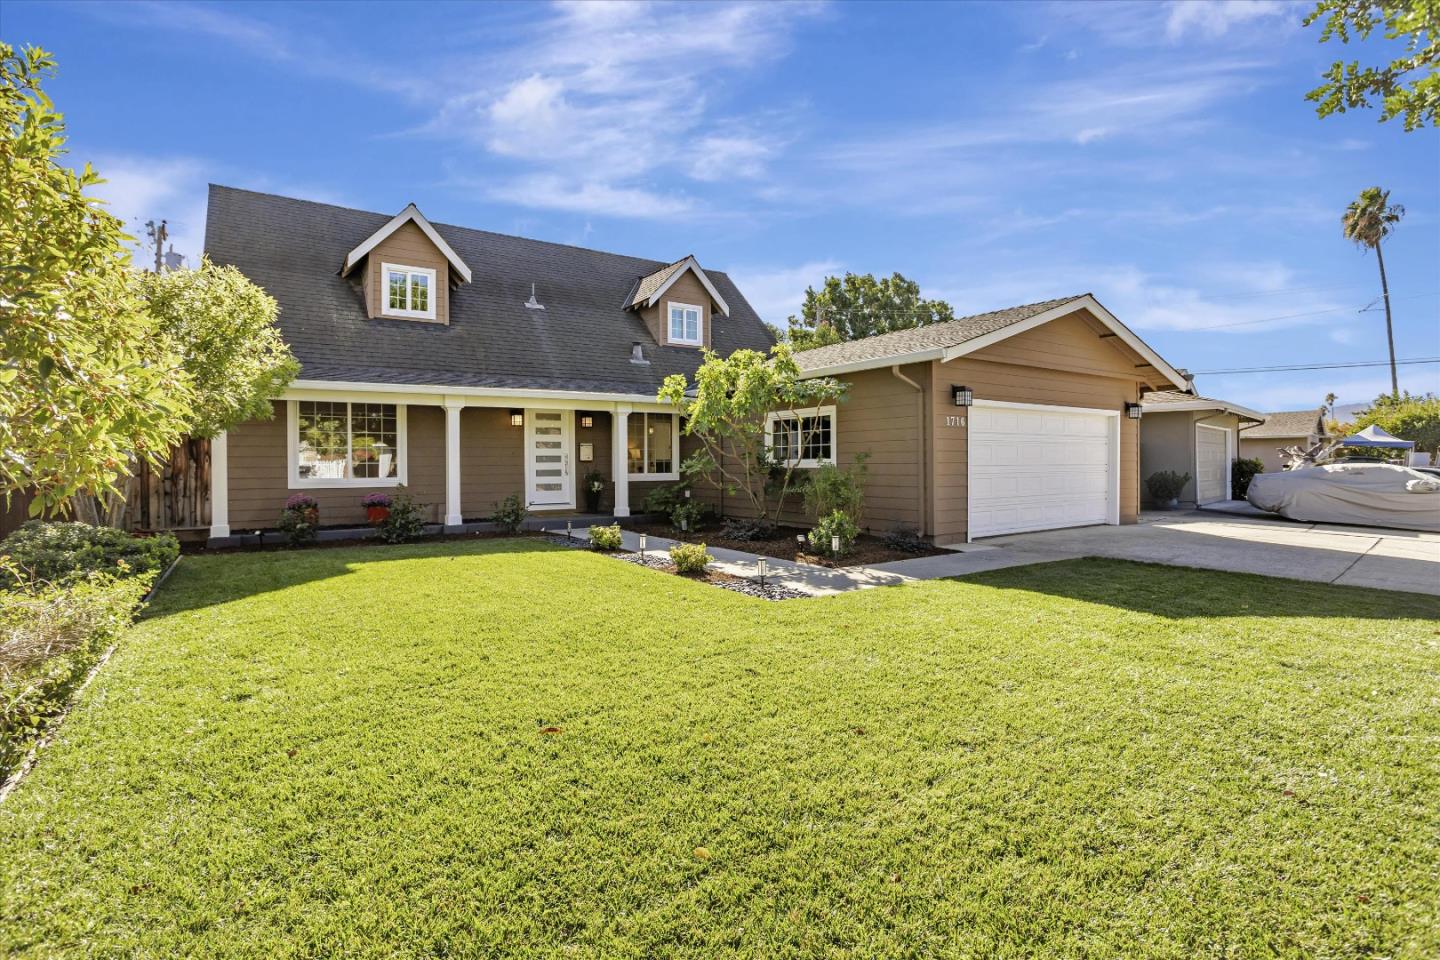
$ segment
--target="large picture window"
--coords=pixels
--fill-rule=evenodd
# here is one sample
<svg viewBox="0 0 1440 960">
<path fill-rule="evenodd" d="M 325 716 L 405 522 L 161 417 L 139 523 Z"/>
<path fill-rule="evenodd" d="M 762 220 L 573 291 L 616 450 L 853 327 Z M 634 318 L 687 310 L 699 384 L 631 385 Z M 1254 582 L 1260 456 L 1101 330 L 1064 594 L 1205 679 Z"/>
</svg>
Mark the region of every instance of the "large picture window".
<svg viewBox="0 0 1440 960">
<path fill-rule="evenodd" d="M 383 315 L 423 319 L 436 319 L 435 295 L 436 271 L 431 269 L 388 264 L 382 264 L 382 279 Z"/>
<path fill-rule="evenodd" d="M 289 405 L 289 429 L 291 456 L 291 486 L 386 486 L 404 483 L 405 407 L 395 404 L 337 401 L 292 401 Z"/>
<path fill-rule="evenodd" d="M 674 414 L 651 413 L 631 413 L 627 421 L 627 470 L 631 479 L 678 479 L 678 434 Z"/>
<path fill-rule="evenodd" d="M 767 423 L 766 445 L 774 462 L 802 467 L 815 467 L 824 463 L 835 464 L 835 407 L 824 407 L 770 414 Z"/>
</svg>

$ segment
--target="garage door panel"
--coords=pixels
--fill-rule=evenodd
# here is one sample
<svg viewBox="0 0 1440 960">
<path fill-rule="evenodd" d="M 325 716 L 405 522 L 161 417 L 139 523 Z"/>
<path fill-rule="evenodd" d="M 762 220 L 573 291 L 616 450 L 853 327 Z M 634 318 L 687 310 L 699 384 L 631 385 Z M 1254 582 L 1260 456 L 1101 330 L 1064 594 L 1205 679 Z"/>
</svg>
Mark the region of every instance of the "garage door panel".
<svg viewBox="0 0 1440 960">
<path fill-rule="evenodd" d="M 1204 504 L 1226 499 L 1229 469 L 1228 456 L 1228 432 L 1196 425 L 1196 463 L 1197 503 Z"/>
<path fill-rule="evenodd" d="M 974 406 L 970 417 L 969 474 L 971 537 L 1109 522 L 1113 491 L 1111 418 L 1106 415 Z"/>
</svg>

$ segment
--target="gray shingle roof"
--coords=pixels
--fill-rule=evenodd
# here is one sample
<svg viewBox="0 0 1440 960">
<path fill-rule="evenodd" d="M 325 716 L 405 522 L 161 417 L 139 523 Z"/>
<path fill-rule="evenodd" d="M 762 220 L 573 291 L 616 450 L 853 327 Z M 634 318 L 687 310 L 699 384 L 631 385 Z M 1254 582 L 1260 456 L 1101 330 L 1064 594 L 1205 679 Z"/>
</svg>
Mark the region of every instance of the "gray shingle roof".
<svg viewBox="0 0 1440 960">
<path fill-rule="evenodd" d="M 667 281 L 673 274 L 677 272 L 690 257 L 686 256 L 640 279 L 626 305 L 632 306 L 647 299 Z"/>
<path fill-rule="evenodd" d="M 892 332 L 797 353 L 795 359 L 802 370 L 813 370 L 843 364 L 887 359 L 929 350 L 956 346 L 1043 313 L 1086 295 L 1078 294 L 974 315 L 943 323 Z"/>
<path fill-rule="evenodd" d="M 1275 412 L 1265 414 L 1266 419 L 1262 424 L 1242 429 L 1242 437 L 1249 439 L 1302 437 L 1313 434 L 1326 435 L 1321 412 L 1319 408 L 1308 410 Z"/>
<path fill-rule="evenodd" d="M 668 373 L 692 373 L 701 360 L 698 350 L 657 345 L 640 316 L 623 308 L 639 280 L 667 267 L 661 262 L 436 223 L 433 227 L 473 270 L 473 282 L 451 291 L 449 325 L 367 318 L 359 273 L 338 277 L 344 256 L 393 216 L 211 185 L 205 250 L 216 263 L 233 264 L 279 301 L 281 331 L 302 365 L 302 379 L 449 386 L 486 386 L 653 395 Z M 706 271 L 731 308 L 730 317 L 715 313 L 711 334 L 713 349 L 724 355 L 741 348 L 767 350 L 773 341 L 766 327 L 725 273 Z M 630 363 L 631 344 L 642 341 L 649 365 Z M 544 311 L 524 308 L 533 282 Z"/>
<path fill-rule="evenodd" d="M 1171 405 L 1203 403 L 1210 404 L 1213 409 L 1236 414 L 1244 419 L 1251 419 L 1249 409 L 1226 401 L 1175 390 L 1158 390 L 1144 393 L 1141 399 L 1145 408 L 1158 408 L 1161 413 L 1166 405 Z"/>
</svg>

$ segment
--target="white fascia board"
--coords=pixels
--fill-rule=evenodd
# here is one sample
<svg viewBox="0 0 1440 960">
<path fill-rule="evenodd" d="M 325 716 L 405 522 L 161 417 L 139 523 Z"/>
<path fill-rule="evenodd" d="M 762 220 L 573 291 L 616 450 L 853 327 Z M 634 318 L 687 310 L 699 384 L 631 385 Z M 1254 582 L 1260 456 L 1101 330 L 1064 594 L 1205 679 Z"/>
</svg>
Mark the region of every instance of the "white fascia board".
<svg viewBox="0 0 1440 960">
<path fill-rule="evenodd" d="M 317 399 L 322 393 L 328 397 L 346 394 L 398 394 L 425 399 L 409 401 L 440 403 L 447 397 L 516 401 L 517 407 L 527 400 L 549 402 L 562 401 L 582 406 L 587 403 L 598 404 L 628 403 L 651 412 L 660 412 L 672 409 L 670 404 L 660 401 L 652 394 L 632 394 L 513 388 L 496 388 L 467 386 L 381 383 L 307 380 L 295 380 L 281 397 L 285 399 Z"/>
<path fill-rule="evenodd" d="M 1122 323 L 1092 296 L 1087 294 L 1027 319 L 1010 325 L 945 350 L 943 360 L 948 361 L 974 352 L 1067 315 L 1081 308 L 1087 309 L 1122 340 L 1179 389 L 1189 391 L 1190 383 L 1150 347 Z"/>
<path fill-rule="evenodd" d="M 936 360 L 941 360 L 945 358 L 944 348 L 930 348 L 926 350 L 877 358 L 869 358 L 802 370 L 801 377 L 805 379 L 827 376 L 836 376 L 842 374 Z"/>
<path fill-rule="evenodd" d="M 693 272 L 707 292 L 721 309 L 722 314 L 728 317 L 730 313 L 728 305 L 693 256 L 687 257 L 680 269 L 675 270 L 665 282 L 652 294 L 646 300 L 646 307 L 655 305 L 663 294 L 687 271 Z"/>
<path fill-rule="evenodd" d="M 414 222 L 467 283 L 472 281 L 472 274 L 470 268 L 438 233 L 412 202 L 385 225 L 347 254 L 341 276 L 347 276 L 363 258 L 371 252 L 375 247 L 407 222 Z"/>
<path fill-rule="evenodd" d="M 1255 420 L 1259 423 L 1264 421 L 1264 414 L 1236 404 L 1202 400 L 1180 402 L 1146 403 L 1142 399 L 1141 406 L 1143 411 L 1158 414 L 1174 411 L 1178 412 L 1189 411 L 1204 411 L 1213 410 Z"/>
</svg>

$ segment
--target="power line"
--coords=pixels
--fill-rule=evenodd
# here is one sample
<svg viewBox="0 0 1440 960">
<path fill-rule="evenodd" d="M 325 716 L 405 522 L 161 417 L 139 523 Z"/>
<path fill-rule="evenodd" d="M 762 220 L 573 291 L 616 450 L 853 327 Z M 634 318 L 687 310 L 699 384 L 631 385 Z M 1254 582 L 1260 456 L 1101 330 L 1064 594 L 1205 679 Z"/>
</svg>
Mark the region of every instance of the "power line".
<svg viewBox="0 0 1440 960">
<path fill-rule="evenodd" d="M 1380 361 L 1349 362 L 1272 366 L 1200 371 L 1194 371 L 1195 376 L 1225 374 L 1296 371 L 1389 366 L 1390 360 Z M 1429 358 L 1412 358 L 1396 360 L 1396 365 L 1433 364 L 1440 363 L 1440 356 Z"/>
<path fill-rule="evenodd" d="M 1375 301 L 1363 308 L 1340 307 L 1308 312 L 1198 327 L 1179 328 L 1177 332 L 1194 332 L 1253 325 L 1290 319 L 1338 313 L 1350 312 L 1361 313 L 1369 311 Z M 1428 293 L 1411 295 L 1406 297 L 1391 297 L 1391 302 L 1435 296 L 1440 292 L 1430 292 Z"/>
</svg>

